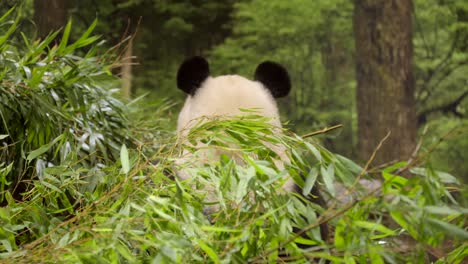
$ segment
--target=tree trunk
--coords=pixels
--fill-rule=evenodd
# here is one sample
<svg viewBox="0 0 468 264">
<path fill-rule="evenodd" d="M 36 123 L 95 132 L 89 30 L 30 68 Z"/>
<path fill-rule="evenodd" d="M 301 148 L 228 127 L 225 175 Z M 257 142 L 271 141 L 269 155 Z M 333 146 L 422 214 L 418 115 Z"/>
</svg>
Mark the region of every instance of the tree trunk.
<svg viewBox="0 0 468 264">
<path fill-rule="evenodd" d="M 53 31 L 56 31 L 63 27 L 66 23 L 67 17 L 67 11 L 66 7 L 67 3 L 67 0 L 34 0 L 34 21 L 37 27 L 38 37 L 44 39 L 47 35 Z"/>
<path fill-rule="evenodd" d="M 389 131 L 390 135 L 378 153 L 375 161 L 379 163 L 391 161 L 408 159 L 415 147 L 417 133 L 416 114 L 414 95 L 414 82 L 412 70 L 412 0 L 355 0 L 354 19 L 354 24 L 356 51 L 357 103 L 358 119 L 358 148 L 360 159 L 367 160 L 380 142 Z"/>
<path fill-rule="evenodd" d="M 130 38 L 122 59 L 121 75 L 122 83 L 122 94 L 125 98 L 130 99 L 131 95 L 132 67 L 133 45 L 132 43 L 134 39 Z"/>
</svg>

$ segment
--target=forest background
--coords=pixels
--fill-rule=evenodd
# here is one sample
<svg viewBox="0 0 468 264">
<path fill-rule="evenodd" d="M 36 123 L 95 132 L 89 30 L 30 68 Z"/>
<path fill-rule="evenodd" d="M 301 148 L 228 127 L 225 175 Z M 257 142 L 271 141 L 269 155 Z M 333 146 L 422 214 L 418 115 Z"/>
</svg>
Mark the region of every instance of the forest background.
<svg viewBox="0 0 468 264">
<path fill-rule="evenodd" d="M 459 241 L 467 238 L 464 182 L 468 182 L 468 98 L 468 3 L 463 0 L 366 1 L 330 0 L 228 0 L 224 1 L 140 0 L 2 0 L 0 4 L 0 37 L 1 123 L 0 184 L 1 256 L 30 257 L 31 262 L 39 260 L 45 251 L 51 257 L 92 260 L 98 255 L 105 260 L 141 260 L 137 254 L 143 250 L 151 257 L 180 261 L 185 258 L 210 261 L 267 258 L 284 247 L 289 257 L 324 258 L 340 262 L 375 260 L 410 259 L 418 255 L 421 261 L 451 258 L 462 260 L 468 245 Z M 329 194 L 335 192 L 331 182 L 338 180 L 354 190 L 354 177 L 370 176 L 384 180 L 383 192 L 400 200 L 392 202 L 375 193 L 367 194 L 348 207 L 330 218 L 319 217 L 320 223 L 331 222 L 334 229 L 333 241 L 317 237 L 305 243 L 319 243 L 317 251 L 306 252 L 287 246 L 293 239 L 292 227 L 304 226 L 302 212 L 313 212 L 304 218 L 313 223 L 316 218 L 314 205 L 310 210 L 295 209 L 283 216 L 278 198 L 265 199 L 268 218 L 258 211 L 247 211 L 247 217 L 234 224 L 229 216 L 209 228 L 201 211 L 203 199 L 197 199 L 186 209 L 186 193 L 198 197 L 191 189 L 164 178 L 169 167 L 168 150 L 172 148 L 176 119 L 185 95 L 176 88 L 175 76 L 181 61 L 195 55 L 207 56 L 214 75 L 235 73 L 251 78 L 256 65 L 265 60 L 275 60 L 289 69 L 293 85 L 292 94 L 279 102 L 282 119 L 291 131 L 321 142 L 318 146 L 291 140 L 313 154 L 314 168 L 297 164 L 307 176 L 304 185 L 312 187 L 316 179 Z M 400 230 L 420 243 L 400 255 L 399 249 L 390 248 L 390 256 L 379 239 L 383 237 L 399 238 Z M 243 240 L 226 239 L 246 226 L 249 236 Z M 252 121 L 252 127 L 239 130 L 247 138 L 256 137 L 251 128 L 262 125 Z M 139 233 L 142 226 L 149 227 L 156 233 Z M 266 222 L 271 225 L 270 234 L 261 233 Z M 129 185 L 127 175 L 132 175 L 139 185 Z M 197 227 L 185 228 L 195 218 Z M 445 233 L 456 238 L 446 243 Z M 357 246 L 366 242 L 365 253 Z M 111 243 L 116 236 L 122 243 Z M 393 231 L 395 221 L 401 229 Z M 95 246 L 110 243 L 109 248 Z M 201 236 L 194 241 L 193 232 Z M 61 248 L 56 252 L 50 252 L 50 248 Z M 34 248 L 34 254 L 23 253 Z M 160 229 L 167 237 L 160 238 Z M 410 172 L 421 177 L 410 177 Z"/>
<path fill-rule="evenodd" d="M 121 58 L 132 58 L 122 63 L 132 66 L 120 72 L 124 80 L 123 95 L 134 98 L 144 93 L 156 100 L 169 100 L 176 103 L 171 112 L 177 113 L 184 95 L 175 88 L 175 75 L 178 67 L 185 58 L 195 55 L 203 55 L 209 58 L 214 75 L 227 74 L 237 74 L 251 76 L 256 65 L 263 60 L 274 60 L 284 64 L 291 74 L 293 86 L 292 96 L 280 102 L 281 112 L 292 130 L 300 134 L 342 123 L 342 128 L 321 138 L 330 150 L 365 162 L 370 153 L 359 146 L 359 129 L 364 130 L 367 122 L 358 122 L 356 67 L 356 41 L 353 26 L 353 3 L 345 0 L 319 1 L 201 1 L 153 1 L 149 0 L 105 1 L 80 0 L 76 1 L 25 1 L 22 10 L 21 32 L 37 32 L 37 38 L 43 38 L 53 31 L 64 27 L 69 18 L 73 20 L 72 32 L 83 32 L 97 18 L 98 22 L 95 32 L 107 42 L 103 45 L 109 48 L 120 43 Z M 467 77 L 468 67 L 468 23 L 467 4 L 463 1 L 432 1 L 418 0 L 410 6 L 413 15 L 412 30 L 413 58 L 408 58 L 412 65 L 414 98 L 412 110 L 416 112 L 416 125 L 402 128 L 408 136 L 417 132 L 425 148 L 438 141 L 440 137 L 455 129 L 430 156 L 434 167 L 450 172 L 466 180 L 468 176 L 468 148 L 466 110 L 468 103 Z M 385 120 L 374 121 L 385 132 L 369 131 L 373 138 L 371 148 L 375 146 L 395 124 L 385 124 Z M 375 101 L 369 101 L 368 111 L 361 114 L 371 116 L 371 112 L 384 112 L 386 106 Z M 2 2 L 2 13 L 18 1 L 7 0 Z M 378 160 L 387 162 L 408 157 L 385 156 L 382 152 L 383 159 Z M 129 37 L 133 39 L 130 50 L 124 53 Z M 408 144 L 404 148 L 414 150 L 416 144 Z M 398 144 L 386 143 L 391 148 Z"/>
</svg>

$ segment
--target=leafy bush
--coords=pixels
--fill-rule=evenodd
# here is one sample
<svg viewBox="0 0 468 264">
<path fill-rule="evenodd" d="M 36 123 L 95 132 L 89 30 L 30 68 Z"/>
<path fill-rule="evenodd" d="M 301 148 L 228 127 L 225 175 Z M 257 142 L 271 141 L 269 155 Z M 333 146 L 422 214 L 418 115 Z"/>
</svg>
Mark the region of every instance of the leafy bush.
<svg viewBox="0 0 468 264">
<path fill-rule="evenodd" d="M 428 248 L 441 246 L 448 238 L 453 244 L 453 252 L 445 257 L 458 264 L 466 254 L 466 243 L 459 242 L 468 239 L 468 233 L 464 230 L 466 209 L 459 206 L 446 185 L 458 189 L 456 179 L 447 174 L 420 168 L 412 169 L 413 178 L 404 178 L 394 172 L 406 166 L 403 162 L 379 171 L 383 182 L 380 188 L 374 189 L 361 188 L 357 181 L 370 173 L 346 158 L 333 154 L 311 141 L 305 141 L 293 134 L 276 136 L 271 133 L 272 129 L 264 120 L 251 115 L 238 120 L 213 120 L 191 130 L 190 138 L 221 147 L 228 142 L 237 144 L 248 165 L 239 165 L 227 158 L 222 158 L 212 166 L 184 165 L 195 177 L 185 183 L 164 174 L 175 166 L 168 161 L 177 156 L 177 148 L 173 145 L 161 151 L 154 157 L 162 161 L 155 166 L 149 163 L 141 152 L 122 148 L 119 162 L 100 171 L 65 167 L 55 167 L 56 174 L 69 176 L 57 177 L 53 187 L 37 180 L 29 194 L 31 199 L 22 203 L 10 201 L 8 206 L 1 209 L 2 258 L 27 262 L 53 261 L 63 263 L 102 262 L 124 262 L 131 263 L 154 262 L 226 263 L 300 261 L 331 260 L 337 263 L 375 263 L 428 262 L 430 254 Z M 277 170 L 272 160 L 274 154 L 260 142 L 284 143 L 291 151 L 291 164 L 286 170 L 307 190 L 317 183 L 331 197 L 326 209 L 293 194 L 283 194 L 280 188 L 282 172 Z M 210 218 L 204 214 L 206 192 L 202 191 L 208 184 L 219 201 L 219 211 Z M 93 190 L 79 190 L 75 188 L 97 173 L 102 179 Z M 83 203 L 78 211 L 67 205 L 65 191 L 76 197 L 82 197 Z M 328 221 L 335 234 L 327 238 L 320 237 L 318 225 Z M 67 216 L 55 214 L 64 209 L 74 213 Z M 347 200 L 334 200 L 339 194 L 346 194 Z M 307 236 L 298 236 L 295 230 L 303 230 Z M 299 175 L 306 175 L 302 182 Z"/>
<path fill-rule="evenodd" d="M 107 160 L 117 157 L 121 146 L 126 140 L 127 121 L 124 115 L 125 106 L 111 95 L 116 91 L 108 88 L 117 81 L 110 73 L 108 64 L 104 56 L 96 57 L 99 45 L 89 46 L 99 39 L 95 36 L 90 36 L 96 22 L 74 42 L 69 44 L 70 22 L 66 27 L 59 45 L 53 43 L 59 32 L 53 33 L 45 39 L 32 42 L 22 33 L 22 43 L 17 43 L 13 37 L 19 19 L 11 21 L 13 9 L 0 18 L 0 119 L 0 136 L 3 144 L 0 154 L 0 165 L 3 169 L 0 180 L 0 204 L 5 202 L 6 189 L 13 193 L 14 198 L 20 198 L 20 193 L 26 191 L 32 180 L 50 182 L 54 179 L 46 169 L 55 165 L 68 166 L 85 166 L 89 168 L 106 164 Z M 83 56 L 78 56 L 84 49 L 88 48 Z"/>
</svg>

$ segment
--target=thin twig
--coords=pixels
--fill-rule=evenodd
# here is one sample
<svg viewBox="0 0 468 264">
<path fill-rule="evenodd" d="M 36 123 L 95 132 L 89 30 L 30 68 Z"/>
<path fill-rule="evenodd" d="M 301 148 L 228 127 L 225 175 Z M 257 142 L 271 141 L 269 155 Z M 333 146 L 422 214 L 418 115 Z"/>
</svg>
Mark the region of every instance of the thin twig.
<svg viewBox="0 0 468 264">
<path fill-rule="evenodd" d="M 361 177 L 367 172 L 368 172 L 370 165 L 375 159 L 378 152 L 383 145 L 384 142 L 388 139 L 391 134 L 390 130 L 383 139 L 381 139 L 379 143 L 374 150 L 370 157 L 353 183 L 350 187 L 351 188 L 347 188 L 345 193 L 344 193 L 343 197 L 347 196 L 350 192 L 350 190 L 354 189 L 355 187 L 358 183 Z M 335 199 L 331 206 L 331 208 L 335 208 L 337 205 L 337 200 Z"/>
<path fill-rule="evenodd" d="M 362 177 L 363 176 L 365 172 L 367 172 L 370 165 L 374 160 L 378 151 L 382 146 L 385 141 L 387 140 L 391 133 L 390 130 L 386 135 L 379 143 L 373 152 L 371 156 L 365 165 L 365 166 L 361 171 L 361 172 L 358 177 L 358 179 Z"/>
<path fill-rule="evenodd" d="M 383 168 L 386 168 L 395 164 L 399 161 L 397 160 L 391 160 L 391 161 L 376 165 L 371 168 L 368 169 L 367 173 L 370 174 L 376 173 L 380 173 Z"/>
<path fill-rule="evenodd" d="M 121 48 L 124 43 L 127 43 L 127 46 L 121 50 L 120 50 L 116 59 L 117 62 L 114 62 L 111 66 L 111 68 L 115 68 L 120 67 L 122 63 L 120 62 L 122 59 L 125 49 L 128 48 L 129 43 L 134 40 L 139 32 L 140 25 L 142 18 L 143 17 L 140 17 L 136 25 L 135 30 L 133 33 L 129 33 L 130 22 L 129 20 L 126 29 L 119 42 L 110 48 L 104 53 L 102 57 L 104 57 L 112 52 L 117 49 Z"/>
<path fill-rule="evenodd" d="M 321 130 L 309 133 L 302 136 L 302 138 L 306 138 L 314 136 L 320 134 L 326 133 L 333 130 L 343 127 L 343 125 L 341 124 L 330 127 L 326 127 Z"/>
<path fill-rule="evenodd" d="M 410 157 L 408 160 L 406 165 L 400 168 L 396 171 L 396 174 L 400 174 L 413 164 L 414 160 L 416 160 L 418 156 L 419 151 L 421 148 L 423 141 L 424 136 L 427 132 L 428 130 L 428 126 L 426 126 L 423 130 L 422 136 L 421 137 L 415 148 Z"/>
</svg>

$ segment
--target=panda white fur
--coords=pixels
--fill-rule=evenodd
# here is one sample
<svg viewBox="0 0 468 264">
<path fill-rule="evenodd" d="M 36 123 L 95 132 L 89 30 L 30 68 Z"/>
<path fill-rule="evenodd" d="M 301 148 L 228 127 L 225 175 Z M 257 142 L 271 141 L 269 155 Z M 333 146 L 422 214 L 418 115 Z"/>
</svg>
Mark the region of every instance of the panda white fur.
<svg viewBox="0 0 468 264">
<path fill-rule="evenodd" d="M 181 65 L 177 74 L 177 87 L 188 94 L 187 98 L 178 118 L 177 131 L 179 138 L 185 138 L 190 128 L 199 122 L 200 118 L 218 116 L 223 117 L 236 116 L 246 114 L 239 109 L 255 109 L 258 115 L 269 117 L 271 125 L 280 133 L 281 123 L 277 105 L 275 98 L 287 96 L 291 88 L 290 78 L 286 70 L 279 64 L 268 61 L 262 63 L 256 68 L 254 81 L 238 75 L 225 75 L 211 78 L 208 61 L 201 57 L 194 57 L 187 60 Z M 279 156 L 281 160 L 275 160 L 275 164 L 280 170 L 284 170 L 284 163 L 289 162 L 284 146 L 264 143 Z M 286 183 L 282 186 L 285 191 L 295 191 L 295 182 L 289 178 Z M 182 163 L 191 158 L 190 153 L 185 152 L 182 159 L 178 159 L 178 163 Z M 190 177 L 186 172 L 180 170 L 177 175 L 184 180 Z M 213 150 L 210 155 L 206 160 L 213 159 Z M 235 154 L 231 153 L 231 157 L 235 159 Z"/>
</svg>

